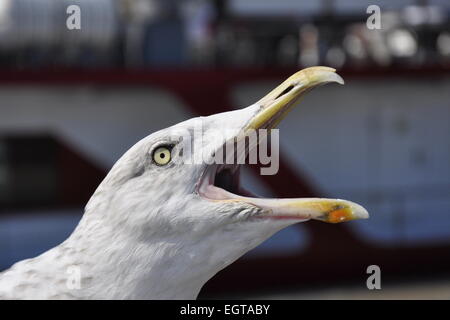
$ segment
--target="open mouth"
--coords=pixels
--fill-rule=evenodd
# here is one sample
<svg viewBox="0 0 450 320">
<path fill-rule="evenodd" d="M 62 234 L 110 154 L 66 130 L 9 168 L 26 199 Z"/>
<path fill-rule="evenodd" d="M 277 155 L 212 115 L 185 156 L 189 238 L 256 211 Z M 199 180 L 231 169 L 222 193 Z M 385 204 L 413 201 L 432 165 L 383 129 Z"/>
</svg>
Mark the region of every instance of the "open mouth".
<svg viewBox="0 0 450 320">
<path fill-rule="evenodd" d="M 232 166 L 230 167 L 218 167 L 214 179 L 214 186 L 230 193 L 246 196 L 246 194 L 240 194 L 240 166 Z"/>
<path fill-rule="evenodd" d="M 240 201 L 261 208 L 263 213 L 257 217 L 275 219 L 292 219 L 302 221 L 312 219 L 335 223 L 368 217 L 368 213 L 362 206 L 346 200 L 317 198 L 270 199 L 257 197 L 248 191 L 243 189 L 240 184 L 240 162 L 233 162 L 237 164 L 214 164 L 207 167 L 198 187 L 198 191 L 201 196 L 212 201 Z M 309 90 L 320 85 L 331 82 L 343 83 L 342 78 L 336 74 L 334 69 L 325 67 L 312 67 L 300 71 L 290 77 L 258 102 L 260 108 L 243 129 L 244 134 L 247 130 L 273 129 L 289 112 L 295 103 Z M 261 143 L 259 136 L 256 143 L 248 145 L 242 155 L 234 155 L 235 160 L 239 156 L 247 158 L 249 153 Z"/>
<path fill-rule="evenodd" d="M 241 165 L 210 165 L 205 171 L 198 189 L 201 195 L 211 200 L 220 200 L 233 199 L 240 196 L 256 196 L 248 192 L 242 190 L 240 183 L 240 170 Z"/>
<path fill-rule="evenodd" d="M 203 180 L 208 182 L 200 187 L 200 192 L 208 198 L 214 200 L 219 200 L 234 199 L 240 197 L 258 197 L 247 190 L 243 189 L 240 183 L 240 175 L 241 165 L 215 165 L 210 170 L 208 180 Z"/>
</svg>

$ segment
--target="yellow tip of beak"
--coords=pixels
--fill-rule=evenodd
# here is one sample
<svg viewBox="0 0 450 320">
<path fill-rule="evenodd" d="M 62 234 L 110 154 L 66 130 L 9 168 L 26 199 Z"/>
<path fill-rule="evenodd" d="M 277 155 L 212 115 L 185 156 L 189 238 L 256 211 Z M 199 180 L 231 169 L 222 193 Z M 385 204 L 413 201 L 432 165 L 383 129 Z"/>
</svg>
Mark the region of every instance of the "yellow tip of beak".
<svg viewBox="0 0 450 320">
<path fill-rule="evenodd" d="M 326 207 L 322 214 L 312 218 L 314 219 L 330 223 L 339 223 L 359 219 L 368 219 L 369 215 L 366 209 L 359 205 L 355 203 L 349 201 L 341 200 L 324 200 L 323 201 Z"/>
</svg>

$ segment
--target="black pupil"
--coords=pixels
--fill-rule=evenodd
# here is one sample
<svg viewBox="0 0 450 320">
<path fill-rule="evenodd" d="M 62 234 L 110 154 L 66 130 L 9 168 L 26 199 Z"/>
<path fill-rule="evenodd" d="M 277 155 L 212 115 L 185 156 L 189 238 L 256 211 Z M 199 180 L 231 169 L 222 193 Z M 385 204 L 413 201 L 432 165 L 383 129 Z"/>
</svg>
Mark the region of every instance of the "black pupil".
<svg viewBox="0 0 450 320">
<path fill-rule="evenodd" d="M 160 153 L 160 158 L 165 158 L 165 154 L 164 153 Z"/>
</svg>

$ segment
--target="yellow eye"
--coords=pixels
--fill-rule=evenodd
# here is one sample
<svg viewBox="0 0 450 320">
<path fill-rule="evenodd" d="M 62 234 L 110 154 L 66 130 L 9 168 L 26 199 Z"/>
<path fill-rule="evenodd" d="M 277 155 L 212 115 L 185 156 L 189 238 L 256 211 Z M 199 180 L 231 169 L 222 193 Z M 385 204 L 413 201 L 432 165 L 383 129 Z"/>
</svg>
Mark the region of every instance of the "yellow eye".
<svg viewBox="0 0 450 320">
<path fill-rule="evenodd" d="M 166 147 L 158 147 L 153 153 L 153 159 L 156 164 L 161 165 L 165 165 L 169 163 L 171 159 L 171 150 Z"/>
</svg>

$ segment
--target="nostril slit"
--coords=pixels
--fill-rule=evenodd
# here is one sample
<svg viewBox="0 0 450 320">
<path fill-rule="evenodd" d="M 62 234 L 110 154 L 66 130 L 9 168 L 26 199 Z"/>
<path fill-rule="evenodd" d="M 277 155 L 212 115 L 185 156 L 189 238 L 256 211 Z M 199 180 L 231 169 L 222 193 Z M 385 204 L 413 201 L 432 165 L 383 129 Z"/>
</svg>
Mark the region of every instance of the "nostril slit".
<svg viewBox="0 0 450 320">
<path fill-rule="evenodd" d="M 295 86 L 291 85 L 289 86 L 278 95 L 275 99 L 277 99 L 282 96 L 286 94 L 291 91 L 294 87 Z"/>
</svg>

